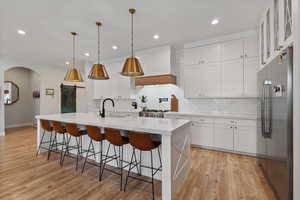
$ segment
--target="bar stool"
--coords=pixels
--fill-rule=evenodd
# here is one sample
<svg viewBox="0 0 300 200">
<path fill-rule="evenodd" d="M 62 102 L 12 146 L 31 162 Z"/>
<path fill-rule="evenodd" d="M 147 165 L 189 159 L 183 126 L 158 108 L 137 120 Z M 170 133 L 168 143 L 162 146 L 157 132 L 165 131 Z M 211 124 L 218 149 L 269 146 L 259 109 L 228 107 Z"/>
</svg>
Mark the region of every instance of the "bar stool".
<svg viewBox="0 0 300 200">
<path fill-rule="evenodd" d="M 90 138 L 90 142 L 88 148 L 85 159 L 82 169 L 82 174 L 84 171 L 84 170 L 86 163 L 99 167 L 99 182 L 100 180 L 101 173 L 101 169 L 103 162 L 103 142 L 105 139 L 105 135 L 103 134 L 101 134 L 101 130 L 97 127 L 93 126 L 86 126 L 87 133 Z M 94 156 L 96 162 L 96 154 L 99 154 L 100 154 L 100 164 L 98 165 L 94 163 L 87 161 L 87 160 L 90 156 Z M 95 151 L 93 141 L 98 142 L 99 146 L 99 152 L 97 153 Z M 93 154 L 89 155 L 90 151 Z"/>
<path fill-rule="evenodd" d="M 104 170 L 104 169 L 111 172 L 116 174 L 120 176 L 120 191 L 122 191 L 123 181 L 123 169 L 129 165 L 123 166 L 123 146 L 129 143 L 128 138 L 121 135 L 120 130 L 113 129 L 109 128 L 105 128 L 105 138 L 109 143 L 109 145 L 106 153 L 105 158 L 102 169 L 100 177 L 100 181 L 101 181 Z M 116 160 L 117 166 L 117 167 L 120 171 L 121 172 L 117 172 L 113 170 L 106 168 L 105 167 L 106 164 L 112 161 L 112 160 Z M 108 154 L 112 143 L 114 150 L 114 156 L 109 156 Z M 117 155 L 116 153 L 115 146 L 119 147 L 119 154 Z M 119 163 L 118 161 L 119 158 Z"/>
<path fill-rule="evenodd" d="M 130 144 L 133 148 L 133 150 L 131 158 L 129 165 L 129 169 L 127 175 L 125 183 L 124 191 L 126 191 L 128 180 L 129 177 L 135 179 L 150 183 L 152 184 L 152 196 L 153 200 L 154 200 L 154 175 L 159 171 L 161 171 L 162 166 L 161 157 L 159 149 L 161 142 L 155 141 L 152 140 L 151 135 L 152 134 L 134 132 L 130 132 L 128 133 L 129 141 Z M 129 175 L 131 171 L 136 165 L 140 165 L 140 170 L 142 167 L 146 168 L 150 168 L 151 170 L 151 182 L 134 176 Z M 141 164 L 141 159 L 140 162 L 137 162 L 136 158 L 135 158 L 135 162 L 133 162 L 133 157 L 135 157 L 135 150 L 136 148 L 142 152 L 145 151 L 150 151 L 151 157 L 151 167 L 147 166 Z M 159 157 L 160 165 L 158 168 L 154 168 L 153 165 L 153 153 L 152 151 L 157 148 Z"/>
<path fill-rule="evenodd" d="M 49 151 L 50 147 L 51 147 L 52 135 L 53 127 L 51 126 L 49 121 L 47 120 L 43 120 L 41 119 L 40 121 L 42 129 L 43 129 L 43 133 L 39 144 L 38 149 L 36 153 L 36 155 L 37 157 L 41 149 L 44 149 Z M 51 135 L 50 136 L 50 140 L 48 141 L 44 141 L 44 137 L 47 130 L 48 133 L 49 131 Z M 41 146 L 44 144 L 49 144 L 48 148 Z"/>
<path fill-rule="evenodd" d="M 60 164 L 62 159 L 62 158 L 64 150 L 65 150 L 68 139 L 68 136 L 66 134 L 66 129 L 61 123 L 61 122 L 56 121 L 52 121 L 52 124 L 53 130 L 55 133 L 54 138 L 52 142 L 51 147 L 48 153 L 48 161 L 50 158 L 51 152 L 55 152 L 53 148 L 55 148 L 55 150 L 58 150 L 58 147 L 61 147 L 60 154 Z M 59 134 L 63 136 L 62 141 L 63 142 L 59 143 L 57 141 L 57 134 Z"/>
<path fill-rule="evenodd" d="M 66 132 L 69 133 L 70 137 L 69 137 L 67 142 L 66 145 L 66 149 L 64 153 L 63 157 L 61 161 L 61 166 L 63 166 L 64 159 L 67 152 L 69 155 L 70 150 L 77 150 L 76 163 L 76 171 L 78 168 L 78 164 L 79 156 L 81 156 L 83 151 L 82 146 L 82 136 L 87 134 L 85 130 L 80 130 L 77 128 L 77 124 L 71 123 L 64 123 L 64 124 L 66 128 Z M 75 146 L 70 146 L 71 137 L 72 138 L 74 138 L 76 142 Z"/>
</svg>

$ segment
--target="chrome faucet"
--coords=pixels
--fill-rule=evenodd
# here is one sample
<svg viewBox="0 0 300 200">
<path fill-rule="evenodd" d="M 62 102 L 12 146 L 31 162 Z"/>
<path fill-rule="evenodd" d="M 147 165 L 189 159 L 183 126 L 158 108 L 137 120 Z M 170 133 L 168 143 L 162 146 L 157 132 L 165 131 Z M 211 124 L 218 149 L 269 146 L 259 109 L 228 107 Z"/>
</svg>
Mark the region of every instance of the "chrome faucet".
<svg viewBox="0 0 300 200">
<path fill-rule="evenodd" d="M 105 102 L 107 101 L 111 101 L 114 108 L 115 105 L 113 99 L 109 98 L 107 98 L 103 100 L 102 105 L 102 112 L 100 112 L 100 116 L 103 118 L 105 118 Z"/>
</svg>

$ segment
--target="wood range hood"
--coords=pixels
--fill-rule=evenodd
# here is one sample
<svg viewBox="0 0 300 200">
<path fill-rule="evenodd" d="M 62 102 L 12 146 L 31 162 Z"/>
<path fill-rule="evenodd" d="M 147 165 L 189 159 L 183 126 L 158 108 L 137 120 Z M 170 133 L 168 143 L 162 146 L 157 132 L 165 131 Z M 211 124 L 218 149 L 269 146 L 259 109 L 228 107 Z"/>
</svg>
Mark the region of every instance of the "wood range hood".
<svg viewBox="0 0 300 200">
<path fill-rule="evenodd" d="M 156 75 L 140 77 L 135 78 L 135 86 L 139 86 L 154 85 L 158 85 L 171 84 L 176 85 L 176 76 L 172 74 L 166 74 L 162 75 Z"/>
</svg>

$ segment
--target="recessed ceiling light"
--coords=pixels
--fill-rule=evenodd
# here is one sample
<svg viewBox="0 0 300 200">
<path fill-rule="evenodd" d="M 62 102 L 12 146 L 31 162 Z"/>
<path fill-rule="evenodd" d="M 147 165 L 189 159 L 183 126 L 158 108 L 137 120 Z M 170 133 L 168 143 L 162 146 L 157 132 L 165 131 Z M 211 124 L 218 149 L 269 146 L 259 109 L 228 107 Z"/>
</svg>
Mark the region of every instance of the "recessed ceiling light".
<svg viewBox="0 0 300 200">
<path fill-rule="evenodd" d="M 26 32 L 23 30 L 18 30 L 18 32 L 17 30 L 18 34 L 22 35 L 26 35 Z"/>
<path fill-rule="evenodd" d="M 68 61 L 65 62 L 66 65 L 70 65 L 70 62 Z"/>
<path fill-rule="evenodd" d="M 159 39 L 159 35 L 157 34 L 156 34 L 152 37 L 155 39 Z"/>
<path fill-rule="evenodd" d="M 217 25 L 219 22 L 219 20 L 217 19 L 213 19 L 215 20 L 212 20 L 211 24 L 213 25 Z"/>
<path fill-rule="evenodd" d="M 90 55 L 87 51 L 84 55 L 87 57 L 91 56 Z"/>
<path fill-rule="evenodd" d="M 115 45 L 113 45 L 112 48 L 113 50 L 117 50 L 119 48 Z"/>
</svg>

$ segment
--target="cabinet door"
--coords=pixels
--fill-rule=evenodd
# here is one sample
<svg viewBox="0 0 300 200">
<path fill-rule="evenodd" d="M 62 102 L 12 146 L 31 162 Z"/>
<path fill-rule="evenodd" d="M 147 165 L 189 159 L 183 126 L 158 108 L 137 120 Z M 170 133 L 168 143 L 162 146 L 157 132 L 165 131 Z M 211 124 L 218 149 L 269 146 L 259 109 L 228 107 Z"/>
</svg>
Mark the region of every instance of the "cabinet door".
<svg viewBox="0 0 300 200">
<path fill-rule="evenodd" d="M 235 144 L 234 150 L 240 152 L 250 153 L 255 154 L 256 152 L 256 142 L 257 144 L 256 137 L 256 126 L 237 126 L 235 129 L 235 140 L 234 144 Z"/>
<path fill-rule="evenodd" d="M 243 84 L 243 60 L 241 59 L 227 62 L 222 63 L 222 95 L 226 97 L 235 96 L 242 96 L 244 87 Z"/>
<path fill-rule="evenodd" d="M 214 133 L 214 146 L 218 148 L 226 149 L 227 150 L 231 150 L 232 152 L 233 148 L 234 140 L 233 135 L 234 129 L 233 131 L 232 125 L 222 124 L 215 124 Z"/>
<path fill-rule="evenodd" d="M 238 40 L 235 40 L 223 43 L 222 48 L 222 60 L 225 61 L 234 60 L 243 58 L 244 54 L 244 43 L 242 39 Z"/>
<path fill-rule="evenodd" d="M 205 64 L 200 66 L 200 71 L 199 78 L 200 84 L 199 86 L 203 96 L 210 97 L 217 97 L 221 96 L 221 77 L 222 79 L 221 70 L 221 65 L 218 63 L 212 63 L 208 64 Z"/>
<path fill-rule="evenodd" d="M 257 36 L 252 36 L 254 37 L 249 37 L 245 39 L 244 43 L 245 53 L 245 58 L 249 58 L 258 57 L 259 55 L 259 40 Z"/>
<path fill-rule="evenodd" d="M 256 97 L 257 95 L 257 74 L 259 67 L 259 63 L 258 58 L 254 58 L 250 59 L 246 58 L 248 59 L 245 59 L 244 73 L 245 93 L 244 92 L 245 96 L 251 96 Z"/>
<path fill-rule="evenodd" d="M 214 142 L 214 131 L 213 124 L 211 123 L 205 123 L 197 121 L 193 121 L 192 130 L 191 128 L 192 135 L 192 139 L 191 143 L 194 145 L 205 146 L 212 147 Z"/>
<path fill-rule="evenodd" d="M 186 67 L 184 70 L 184 92 L 185 98 L 196 98 L 201 96 L 202 91 L 200 91 L 200 87 L 199 74 L 201 74 L 201 71 L 198 65 L 196 66 L 190 67 Z"/>
<path fill-rule="evenodd" d="M 186 49 L 184 51 L 184 63 L 186 66 L 189 65 L 203 64 L 206 63 L 219 62 L 221 58 L 221 56 L 220 45 L 218 44 L 214 45 L 211 45 L 198 47 Z"/>
</svg>

